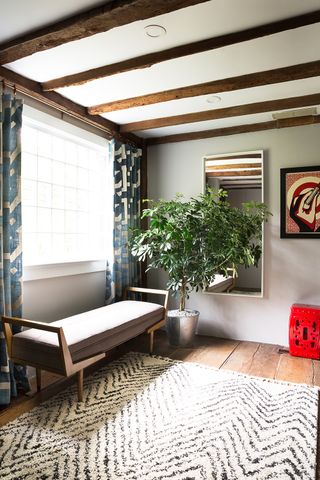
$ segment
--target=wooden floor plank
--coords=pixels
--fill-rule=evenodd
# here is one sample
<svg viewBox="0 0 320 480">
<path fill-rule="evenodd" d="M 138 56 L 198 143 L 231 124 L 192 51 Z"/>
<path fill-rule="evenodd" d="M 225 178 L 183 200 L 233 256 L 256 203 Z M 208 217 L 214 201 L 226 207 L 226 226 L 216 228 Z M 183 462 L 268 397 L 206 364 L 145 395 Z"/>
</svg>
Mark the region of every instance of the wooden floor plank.
<svg viewBox="0 0 320 480">
<path fill-rule="evenodd" d="M 313 368 L 312 359 L 291 356 L 288 354 L 281 354 L 275 379 L 279 380 L 292 382 L 297 383 L 304 383 L 312 385 L 313 383 Z"/>
<path fill-rule="evenodd" d="M 267 378 L 274 379 L 278 368 L 278 364 L 280 359 L 279 346 L 275 345 L 264 344 L 260 344 L 258 348 L 253 357 L 250 367 L 246 373 L 253 376 L 257 376 Z"/>
<path fill-rule="evenodd" d="M 259 343 L 251 342 L 240 342 L 239 344 L 233 352 L 231 356 L 225 361 L 221 368 L 224 369 L 231 370 L 243 373 L 248 373 L 250 370 L 255 355 L 259 348 Z"/>
<path fill-rule="evenodd" d="M 313 374 L 313 385 L 320 387 L 320 361 L 318 360 L 312 360 Z"/>
<path fill-rule="evenodd" d="M 298 383 L 314 384 L 320 387 L 320 361 L 296 357 L 291 357 L 288 353 L 280 354 L 278 346 L 248 342 L 241 342 L 234 340 L 200 336 L 196 336 L 193 348 L 184 348 L 170 346 L 164 331 L 158 331 L 155 335 L 155 345 L 154 354 L 180 360 L 200 363 L 211 366 L 240 372 L 251 375 Z M 43 372 L 43 379 L 44 391 L 35 394 L 35 381 L 30 396 L 23 396 L 14 401 L 11 406 L 0 411 L 0 425 L 4 424 L 32 408 L 65 388 L 76 379 L 62 379 L 53 374 Z M 147 335 L 142 335 L 108 353 L 107 359 L 103 360 L 103 364 L 130 351 L 149 352 L 149 339 Z M 100 367 L 102 362 L 87 369 L 88 374 Z"/>
<path fill-rule="evenodd" d="M 232 353 L 238 345 L 239 341 L 220 339 L 216 339 L 215 341 L 211 341 L 211 345 L 207 341 L 207 345 L 201 346 L 196 347 L 192 349 L 177 349 L 170 357 L 174 359 L 193 362 L 200 363 L 211 366 L 219 369 Z"/>
</svg>

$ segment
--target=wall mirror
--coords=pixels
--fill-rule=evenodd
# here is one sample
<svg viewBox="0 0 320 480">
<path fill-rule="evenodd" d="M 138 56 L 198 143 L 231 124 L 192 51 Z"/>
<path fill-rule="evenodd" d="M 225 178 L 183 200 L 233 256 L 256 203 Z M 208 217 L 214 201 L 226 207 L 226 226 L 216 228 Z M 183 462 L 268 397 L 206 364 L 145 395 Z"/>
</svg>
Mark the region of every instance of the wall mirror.
<svg viewBox="0 0 320 480">
<path fill-rule="evenodd" d="M 241 207 L 242 203 L 253 200 L 259 202 L 264 202 L 263 191 L 263 151 L 245 152 L 216 155 L 209 155 L 204 158 L 204 183 L 203 192 L 207 187 L 218 188 L 222 188 L 228 192 L 228 201 L 232 206 Z M 230 265 L 229 276 L 216 275 L 214 281 L 207 289 L 205 293 L 262 297 L 263 293 L 263 253 L 257 267 L 246 268 L 238 266 L 238 277 Z"/>
</svg>

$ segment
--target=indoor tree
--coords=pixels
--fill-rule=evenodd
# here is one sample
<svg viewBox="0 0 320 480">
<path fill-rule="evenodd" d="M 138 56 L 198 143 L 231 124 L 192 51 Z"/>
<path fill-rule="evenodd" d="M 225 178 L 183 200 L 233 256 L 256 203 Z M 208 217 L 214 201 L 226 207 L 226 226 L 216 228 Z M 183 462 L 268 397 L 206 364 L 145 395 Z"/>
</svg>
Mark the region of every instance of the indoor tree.
<svg viewBox="0 0 320 480">
<path fill-rule="evenodd" d="M 148 260 L 148 270 L 152 268 L 161 268 L 167 272 L 169 279 L 167 288 L 179 294 L 179 310 L 184 312 L 186 300 L 192 290 L 205 289 L 213 280 L 216 274 L 221 274 L 227 275 L 227 269 L 231 266 L 237 270 L 237 266 L 242 265 L 249 267 L 253 265 L 257 266 L 262 250 L 262 223 L 267 220 L 269 213 L 265 204 L 253 202 L 243 204 L 242 208 L 231 207 L 227 200 L 227 192 L 221 189 L 217 191 L 210 189 L 205 193 L 186 201 L 180 193 L 172 200 L 147 201 L 150 207 L 142 211 L 142 218 L 149 218 L 149 224 L 147 230 L 133 230 L 131 238 L 131 253 L 141 261 Z"/>
</svg>

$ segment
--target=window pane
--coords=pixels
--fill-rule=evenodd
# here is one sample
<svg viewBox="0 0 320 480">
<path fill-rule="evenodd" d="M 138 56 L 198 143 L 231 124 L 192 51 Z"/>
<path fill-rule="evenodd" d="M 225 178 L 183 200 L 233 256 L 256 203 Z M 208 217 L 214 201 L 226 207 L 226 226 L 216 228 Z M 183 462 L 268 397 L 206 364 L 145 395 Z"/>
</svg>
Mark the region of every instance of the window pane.
<svg viewBox="0 0 320 480">
<path fill-rule="evenodd" d="M 33 180 L 29 180 L 25 179 L 23 183 L 22 196 L 22 202 L 23 206 L 32 206 L 36 207 L 37 205 L 37 182 Z"/>
<path fill-rule="evenodd" d="M 38 232 L 44 233 L 49 232 L 51 232 L 51 209 L 45 208 L 38 208 Z"/>
<path fill-rule="evenodd" d="M 53 259 L 59 262 L 61 259 L 65 258 L 65 235 L 62 233 L 53 233 L 52 236 L 52 253 Z"/>
<path fill-rule="evenodd" d="M 41 131 L 38 131 L 38 155 L 41 156 L 48 157 L 50 158 L 52 153 L 51 146 L 51 135 L 48 134 Z"/>
<path fill-rule="evenodd" d="M 52 249 L 52 238 L 50 233 L 39 233 L 37 239 L 37 243 L 40 260 L 41 258 L 45 264 L 50 258 Z"/>
<path fill-rule="evenodd" d="M 24 232 L 28 233 L 35 232 L 37 231 L 37 207 L 30 207 L 24 206 L 22 210 L 22 216 L 23 234 Z"/>
<path fill-rule="evenodd" d="M 66 156 L 68 164 L 73 165 L 77 165 L 78 161 L 78 153 L 76 144 L 75 144 L 72 142 L 66 142 Z"/>
<path fill-rule="evenodd" d="M 23 153 L 22 172 L 22 178 L 31 179 L 37 179 L 37 157 L 36 155 L 32 155 L 28 153 Z"/>
<path fill-rule="evenodd" d="M 107 162 L 107 140 L 105 151 L 98 145 L 66 133 L 37 123 L 29 125 L 30 120 L 24 121 L 22 139 L 22 194 L 23 204 L 22 208 L 24 261 L 26 265 L 46 263 L 91 260 L 106 257 L 106 242 L 112 238 L 112 197 L 107 201 L 106 192 L 111 192 L 111 188 L 112 164 Z"/>
<path fill-rule="evenodd" d="M 76 233 L 77 231 L 77 216 L 76 212 L 72 211 L 65 211 L 65 232 L 68 233 Z"/>
<path fill-rule="evenodd" d="M 53 208 L 64 209 L 65 199 L 65 190 L 63 186 L 56 185 L 52 185 L 52 206 Z"/>
<path fill-rule="evenodd" d="M 76 189 L 70 188 L 66 188 L 65 191 L 65 208 L 71 210 L 76 210 L 77 206 L 77 193 Z"/>
<path fill-rule="evenodd" d="M 81 233 L 85 233 L 89 231 L 89 219 L 88 214 L 83 212 L 80 212 L 76 215 L 78 215 L 78 232 Z"/>
<path fill-rule="evenodd" d="M 59 210 L 53 209 L 52 212 L 52 231 L 56 233 L 64 233 L 65 229 L 65 214 L 64 210 Z"/>
<path fill-rule="evenodd" d="M 31 127 L 27 126 L 23 126 L 22 133 L 22 140 L 24 153 L 25 152 L 36 154 L 37 154 L 38 142 L 37 143 L 38 135 L 37 130 Z"/>
<path fill-rule="evenodd" d="M 52 201 L 52 190 L 51 192 L 52 187 L 51 184 L 40 182 L 38 182 L 38 206 L 50 208 L 52 204 L 51 199 Z"/>
<path fill-rule="evenodd" d="M 61 162 L 64 162 L 65 160 L 65 144 L 64 140 L 58 137 L 54 137 L 52 144 L 52 158 Z"/>
<path fill-rule="evenodd" d="M 83 168 L 88 168 L 89 166 L 89 159 L 90 153 L 89 149 L 85 148 L 86 147 L 79 146 L 78 153 L 78 165 Z"/>
<path fill-rule="evenodd" d="M 76 187 L 77 185 L 77 169 L 75 166 L 66 164 L 65 169 L 65 185 L 71 187 Z"/>
<path fill-rule="evenodd" d="M 44 157 L 39 157 L 38 162 L 38 180 L 46 182 L 51 182 L 52 180 L 52 160 Z"/>
<path fill-rule="evenodd" d="M 77 210 L 82 211 L 88 211 L 88 193 L 87 191 L 78 189 L 77 192 Z"/>
<path fill-rule="evenodd" d="M 67 257 L 68 260 L 72 260 L 76 255 L 77 251 L 77 235 L 73 234 L 66 234 L 65 237 L 65 250 Z"/>
<path fill-rule="evenodd" d="M 81 168 L 79 168 L 77 169 L 78 173 L 78 187 L 84 189 L 88 189 L 89 183 L 89 171 L 85 169 Z"/>
</svg>

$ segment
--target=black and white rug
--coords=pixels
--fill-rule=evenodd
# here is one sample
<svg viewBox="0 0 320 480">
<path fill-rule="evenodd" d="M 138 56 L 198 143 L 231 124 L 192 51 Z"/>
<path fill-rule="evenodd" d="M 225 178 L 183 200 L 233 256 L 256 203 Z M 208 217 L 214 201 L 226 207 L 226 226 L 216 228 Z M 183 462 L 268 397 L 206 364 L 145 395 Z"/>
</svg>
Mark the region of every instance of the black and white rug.
<svg viewBox="0 0 320 480">
<path fill-rule="evenodd" d="M 284 479 L 315 480 L 317 431 L 318 389 L 306 386 L 282 383 L 256 378 L 195 364 L 179 362 L 163 358 L 131 353 L 98 371 L 85 382 L 84 403 L 77 403 L 75 387 L 70 388 L 0 429 L 0 480 L 40 479 L 73 480 L 192 480 L 240 480 L 249 478 L 253 480 Z"/>
</svg>

